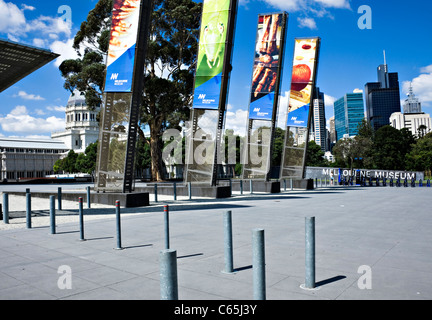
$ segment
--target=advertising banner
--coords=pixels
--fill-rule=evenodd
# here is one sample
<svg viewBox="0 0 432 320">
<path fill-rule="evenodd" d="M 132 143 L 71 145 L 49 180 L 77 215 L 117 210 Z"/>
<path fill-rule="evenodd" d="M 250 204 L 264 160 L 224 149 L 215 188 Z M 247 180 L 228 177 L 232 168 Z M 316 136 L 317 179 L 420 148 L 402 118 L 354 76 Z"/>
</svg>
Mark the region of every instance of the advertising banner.
<svg viewBox="0 0 432 320">
<path fill-rule="evenodd" d="M 193 108 L 198 109 L 203 109 L 218 110 L 219 104 L 224 64 L 224 59 L 227 36 L 227 29 L 229 16 L 230 0 L 204 0 L 202 16 L 198 56 L 197 70 L 196 72 Z"/>
<path fill-rule="evenodd" d="M 315 82 L 317 64 L 319 48 L 320 43 L 319 38 L 311 38 L 307 39 L 295 39 L 295 46 L 293 67 L 291 85 L 288 114 L 287 127 L 301 127 L 306 128 L 308 125 L 309 110 L 313 97 L 313 93 Z"/>
<path fill-rule="evenodd" d="M 132 82 L 135 59 L 135 53 L 139 21 L 141 0 L 114 0 L 113 6 L 110 39 L 107 61 L 107 68 L 104 92 L 132 92 Z"/>
<path fill-rule="evenodd" d="M 249 119 L 260 120 L 272 120 L 273 111 L 275 100 L 275 91 L 278 86 L 280 76 L 278 72 L 281 64 L 281 46 L 282 46 L 286 20 L 283 13 L 275 13 L 277 14 L 259 15 L 258 20 L 257 34 L 255 46 L 255 54 L 251 89 L 251 93 L 249 111 Z"/>
</svg>

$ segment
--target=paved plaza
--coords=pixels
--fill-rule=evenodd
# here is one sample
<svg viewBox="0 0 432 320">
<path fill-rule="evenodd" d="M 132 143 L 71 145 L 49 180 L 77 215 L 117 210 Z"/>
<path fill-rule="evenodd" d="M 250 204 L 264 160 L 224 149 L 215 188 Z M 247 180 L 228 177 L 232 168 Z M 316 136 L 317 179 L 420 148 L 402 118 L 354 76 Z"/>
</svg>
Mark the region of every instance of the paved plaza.
<svg viewBox="0 0 432 320">
<path fill-rule="evenodd" d="M 122 250 L 116 250 L 116 228 L 114 207 L 92 204 L 91 209 L 84 208 L 84 234 L 86 241 L 79 241 L 78 202 L 63 201 L 62 210 L 57 212 L 56 234 L 50 234 L 49 217 L 49 201 L 45 199 L 32 199 L 32 229 L 25 228 L 25 196 L 11 196 L 9 200 L 10 225 L 0 221 L 0 299 L 62 299 L 77 300 L 100 299 L 135 299 L 160 300 L 160 276 L 159 253 L 165 248 L 163 206 L 168 203 L 170 211 L 170 247 L 177 251 L 178 281 L 179 300 L 253 300 L 252 230 L 259 227 L 265 229 L 266 295 L 268 300 L 405 300 L 432 299 L 432 215 L 430 203 L 432 188 L 392 187 L 330 187 L 309 191 L 287 191 L 280 194 L 235 194 L 230 199 L 173 199 L 169 196 L 160 197 L 156 204 L 150 194 L 151 206 L 139 208 L 122 208 L 121 231 Z M 305 217 L 316 217 L 316 290 L 301 289 L 305 277 Z M 234 274 L 221 273 L 224 268 L 224 237 L 223 212 L 232 210 Z M 0 191 L 17 190 L 25 191 L 26 186 L 3 186 Z M 71 287 L 64 287 L 62 280 L 67 269 Z M 58 190 L 56 185 L 31 187 Z"/>
</svg>

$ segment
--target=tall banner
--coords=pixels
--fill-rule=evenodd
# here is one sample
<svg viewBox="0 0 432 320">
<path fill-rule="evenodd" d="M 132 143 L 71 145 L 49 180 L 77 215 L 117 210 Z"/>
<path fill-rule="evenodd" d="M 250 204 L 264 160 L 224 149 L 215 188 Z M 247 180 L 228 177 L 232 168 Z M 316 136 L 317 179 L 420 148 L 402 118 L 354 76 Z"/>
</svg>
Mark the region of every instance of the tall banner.
<svg viewBox="0 0 432 320">
<path fill-rule="evenodd" d="M 281 172 L 280 178 L 304 179 L 305 161 L 313 109 L 311 106 L 314 98 L 316 77 L 319 57 L 320 43 L 320 38 L 315 37 L 313 38 L 299 38 L 295 39 L 294 59 L 293 65 L 290 96 L 288 108 L 284 148 L 282 156 Z"/>
<path fill-rule="evenodd" d="M 219 110 L 220 94 L 221 88 L 227 37 L 228 29 L 227 31 L 230 5 L 230 0 L 204 0 L 203 6 L 199 45 L 198 60 L 195 81 L 195 86 L 193 104 L 193 108 L 198 109 L 204 109 Z"/>
<path fill-rule="evenodd" d="M 107 67 L 104 92 L 132 92 L 132 80 L 134 67 L 139 18 L 140 16 L 140 0 L 115 0 L 113 4 L 111 29 L 109 47 L 107 61 Z"/>
<path fill-rule="evenodd" d="M 139 111 L 143 87 L 145 60 L 152 0 L 113 0 L 112 19 L 103 100 L 101 108 L 101 117 L 99 133 L 99 141 L 96 168 L 95 190 L 100 191 L 125 192 L 132 192 L 133 186 L 134 163 Z"/>
<path fill-rule="evenodd" d="M 216 185 L 218 166 L 218 152 L 222 149 L 221 145 L 228 91 L 228 85 L 231 68 L 232 51 L 238 0 L 204 0 L 203 5 L 196 73 L 195 78 L 192 114 L 187 139 L 185 182 L 202 183 Z"/>
<path fill-rule="evenodd" d="M 271 155 L 273 147 L 273 138 L 278 110 L 279 91 L 283 61 L 287 20 L 288 14 L 287 13 L 261 14 L 258 17 L 257 33 L 256 37 L 249 109 L 249 117 L 247 135 L 247 146 L 245 149 L 245 155 L 243 169 L 243 179 L 267 179 L 271 164 Z M 259 148 L 254 148 L 259 140 Z"/>
</svg>

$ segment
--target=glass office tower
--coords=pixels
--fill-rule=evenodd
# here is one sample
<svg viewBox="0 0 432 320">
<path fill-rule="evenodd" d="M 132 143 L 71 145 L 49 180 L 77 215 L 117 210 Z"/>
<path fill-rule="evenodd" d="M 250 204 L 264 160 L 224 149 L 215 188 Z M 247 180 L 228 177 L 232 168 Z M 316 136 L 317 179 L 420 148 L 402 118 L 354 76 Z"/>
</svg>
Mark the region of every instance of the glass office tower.
<svg viewBox="0 0 432 320">
<path fill-rule="evenodd" d="M 335 116 L 335 125 L 337 140 L 339 140 L 345 136 L 343 135 L 348 135 L 349 137 L 358 135 L 358 127 L 361 123 L 364 118 L 364 112 L 363 93 L 359 92 L 355 92 L 353 93 L 348 93 L 343 97 L 334 102 Z"/>
<path fill-rule="evenodd" d="M 372 127 L 376 130 L 385 125 L 390 125 L 390 117 L 392 113 L 401 111 L 400 96 L 399 88 L 398 73 L 389 73 L 387 65 L 385 64 L 378 67 L 378 82 L 367 83 L 365 86 L 365 92 L 366 112 L 367 120 L 371 122 Z"/>
</svg>

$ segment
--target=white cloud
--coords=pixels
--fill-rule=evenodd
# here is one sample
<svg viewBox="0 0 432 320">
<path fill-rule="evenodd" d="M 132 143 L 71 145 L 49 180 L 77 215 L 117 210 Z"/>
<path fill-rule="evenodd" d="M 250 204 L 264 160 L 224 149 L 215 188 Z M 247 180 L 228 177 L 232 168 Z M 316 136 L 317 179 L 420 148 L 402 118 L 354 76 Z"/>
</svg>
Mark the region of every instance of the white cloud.
<svg viewBox="0 0 432 320">
<path fill-rule="evenodd" d="M 337 99 L 335 97 L 325 94 L 324 95 L 324 103 L 326 107 L 330 106 L 334 106 L 334 103 Z"/>
<path fill-rule="evenodd" d="M 297 11 L 302 9 L 306 7 L 306 4 L 307 0 L 262 0 L 272 6 L 282 10 L 293 11 Z"/>
<path fill-rule="evenodd" d="M 14 4 L 9 2 L 7 4 L 4 0 L 0 0 L 0 32 L 9 33 L 13 33 L 21 28 L 25 25 L 26 21 L 23 11 Z"/>
<path fill-rule="evenodd" d="M 66 110 L 66 107 L 62 106 L 48 106 L 46 109 L 50 111 L 63 112 L 67 111 Z"/>
<path fill-rule="evenodd" d="M 39 95 L 31 94 L 29 94 L 24 91 L 19 91 L 17 95 L 14 95 L 14 97 L 19 97 L 26 100 L 33 100 L 38 101 L 45 100 L 44 98 Z"/>
<path fill-rule="evenodd" d="M 420 69 L 421 74 L 410 81 L 403 81 L 403 89 L 404 93 L 408 93 L 410 85 L 410 82 L 412 82 L 413 90 L 416 95 L 419 99 L 422 104 L 422 108 L 424 106 L 428 107 L 432 107 L 432 65 L 430 65 Z"/>
<path fill-rule="evenodd" d="M 350 5 L 349 0 L 314 0 L 314 1 L 322 4 L 323 6 L 333 8 L 341 8 L 350 9 Z"/>
<path fill-rule="evenodd" d="M 297 20 L 299 23 L 299 27 L 304 28 L 308 28 L 312 30 L 317 29 L 317 26 L 315 21 L 313 18 L 309 18 L 305 17 L 305 18 L 298 17 Z"/>
<path fill-rule="evenodd" d="M 63 118 L 58 118 L 53 116 L 46 118 L 38 118 L 31 116 L 25 106 L 16 106 L 10 113 L 5 116 L 0 116 L 0 125 L 3 131 L 8 132 L 14 134 L 23 135 L 36 135 L 45 134 L 49 132 L 64 130 L 65 123 Z"/>
<path fill-rule="evenodd" d="M 65 60 L 70 59 L 74 59 L 78 58 L 78 55 L 76 51 L 72 46 L 73 46 L 73 39 L 69 39 L 66 41 L 55 40 L 50 46 L 50 50 L 60 55 L 55 61 L 54 63 L 55 67 L 59 67 L 61 63 Z"/>
<path fill-rule="evenodd" d="M 245 136 L 246 132 L 246 128 L 248 119 L 248 111 L 242 109 L 238 109 L 234 111 L 227 110 L 229 111 L 226 112 L 225 129 L 230 129 L 234 130 L 234 134 L 236 135 Z M 232 110 L 234 108 L 228 108 Z"/>
</svg>

